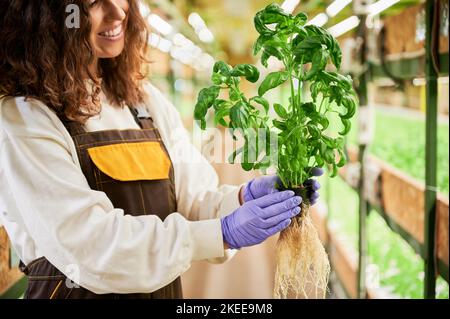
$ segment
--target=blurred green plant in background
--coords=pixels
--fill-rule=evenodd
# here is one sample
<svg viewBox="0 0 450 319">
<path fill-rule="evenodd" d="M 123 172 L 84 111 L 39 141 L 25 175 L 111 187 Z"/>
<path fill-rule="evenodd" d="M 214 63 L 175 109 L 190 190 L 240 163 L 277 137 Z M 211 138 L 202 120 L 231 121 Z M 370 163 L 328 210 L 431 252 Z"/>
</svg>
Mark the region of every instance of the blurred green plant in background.
<svg viewBox="0 0 450 319">
<path fill-rule="evenodd" d="M 369 263 L 376 265 L 379 269 L 381 286 L 393 294 L 401 298 L 423 298 L 423 288 L 424 264 L 421 258 L 401 236 L 392 231 L 381 216 L 374 209 L 370 214 L 367 222 L 368 228 L 368 249 Z M 377 110 L 374 139 L 369 148 L 369 152 L 418 180 L 424 183 L 425 161 L 425 120 L 418 118 Z M 324 187 L 321 191 L 323 198 L 327 197 L 326 190 L 330 189 L 329 222 L 336 228 L 339 235 L 356 250 L 358 242 L 358 194 L 340 178 L 334 180 L 323 178 L 323 184 L 330 183 L 329 187 Z M 438 127 L 438 186 L 441 193 L 448 194 L 449 186 L 448 180 L 449 166 L 449 123 L 440 123 Z M 436 286 L 437 298 L 449 298 L 449 284 L 439 277 Z M 356 145 L 357 137 L 357 130 L 353 130 L 349 135 L 348 143 Z M 330 121 L 335 125 L 340 125 L 335 121 Z"/>
</svg>

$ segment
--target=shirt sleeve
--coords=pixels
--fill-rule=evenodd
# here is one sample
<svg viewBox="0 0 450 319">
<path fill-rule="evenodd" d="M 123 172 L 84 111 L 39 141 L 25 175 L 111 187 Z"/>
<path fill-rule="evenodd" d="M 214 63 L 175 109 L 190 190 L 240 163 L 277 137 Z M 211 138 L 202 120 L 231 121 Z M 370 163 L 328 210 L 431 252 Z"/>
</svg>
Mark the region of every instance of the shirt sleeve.
<svg viewBox="0 0 450 319">
<path fill-rule="evenodd" d="M 219 219 L 212 219 L 200 221 L 189 221 L 179 213 L 173 213 L 163 221 L 155 215 L 135 216 L 125 215 L 123 209 L 115 209 L 105 193 L 93 190 L 89 186 L 80 168 L 73 159 L 71 150 L 63 133 L 55 124 L 57 119 L 52 119 L 46 106 L 38 102 L 22 102 L 21 106 L 11 107 L 11 113 L 1 110 L 3 114 L 22 112 L 25 116 L 17 115 L 22 120 L 15 124 L 8 123 L 8 119 L 0 116 L 0 128 L 3 132 L 3 138 L 0 142 L 0 185 L 7 187 L 12 197 L 6 200 L 14 202 L 14 209 L 7 213 L 22 223 L 40 251 L 51 263 L 64 273 L 68 269 L 72 271 L 74 264 L 79 270 L 79 284 L 95 293 L 123 293 L 152 292 L 168 284 L 188 269 L 193 260 L 223 257 L 224 253 Z M 26 122 L 32 117 L 33 121 Z"/>
<path fill-rule="evenodd" d="M 171 102 L 158 90 L 149 83 L 147 90 L 151 96 L 154 105 L 157 109 L 158 115 L 165 113 L 166 117 L 165 121 L 159 121 L 158 126 L 168 147 L 175 170 L 175 184 L 177 196 L 178 211 L 190 220 L 199 220 L 219 218 L 230 214 L 240 206 L 239 197 L 239 191 L 242 185 L 237 186 L 233 185 L 219 185 L 219 180 L 216 171 L 208 161 L 192 143 L 189 133 L 184 126 L 179 113 Z M 235 251 L 231 250 L 227 250 L 223 258 L 209 259 L 210 262 L 218 263 L 225 262 L 233 256 Z"/>
</svg>

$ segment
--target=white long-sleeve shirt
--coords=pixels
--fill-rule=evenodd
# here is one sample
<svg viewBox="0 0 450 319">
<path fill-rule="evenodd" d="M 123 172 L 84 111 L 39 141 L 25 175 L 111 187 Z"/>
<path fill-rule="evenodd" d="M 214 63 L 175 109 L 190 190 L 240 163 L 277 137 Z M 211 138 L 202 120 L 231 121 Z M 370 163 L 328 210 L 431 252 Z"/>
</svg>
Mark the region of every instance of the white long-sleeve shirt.
<svg viewBox="0 0 450 319">
<path fill-rule="evenodd" d="M 105 193 L 91 189 L 80 167 L 75 146 L 70 135 L 58 117 L 44 103 L 31 99 L 26 101 L 21 97 L 7 97 L 0 99 L 0 222 L 5 228 L 18 255 L 26 264 L 43 255 L 61 271 L 82 286 L 96 293 L 121 293 L 152 292 L 166 285 L 188 269 L 192 261 L 206 259 L 221 262 L 226 260 L 233 252 L 224 250 L 219 217 L 229 214 L 239 207 L 238 187 L 226 185 L 218 187 L 218 178 L 214 170 L 193 145 L 176 109 L 153 85 L 147 83 L 146 88 L 150 100 L 144 104 L 157 127 L 173 161 L 178 211 L 170 215 L 163 221 L 155 215 L 133 217 L 114 207 Z M 89 119 L 85 126 L 86 131 L 94 131 L 110 129 L 139 129 L 128 107 L 123 108 L 113 107 L 102 96 L 102 110 L 100 114 Z"/>
</svg>

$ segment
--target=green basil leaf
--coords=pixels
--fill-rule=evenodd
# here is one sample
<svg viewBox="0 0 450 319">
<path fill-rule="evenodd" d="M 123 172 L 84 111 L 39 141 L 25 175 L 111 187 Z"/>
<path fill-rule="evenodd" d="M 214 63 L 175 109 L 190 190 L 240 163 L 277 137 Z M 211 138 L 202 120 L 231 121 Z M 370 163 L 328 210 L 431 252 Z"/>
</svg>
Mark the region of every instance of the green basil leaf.
<svg viewBox="0 0 450 319">
<path fill-rule="evenodd" d="M 222 61 L 219 61 L 215 63 L 213 68 L 213 72 L 218 74 L 222 74 L 223 75 L 228 76 L 231 70 L 231 67 L 226 63 Z"/>
<path fill-rule="evenodd" d="M 311 102 L 306 102 L 308 103 L 304 103 L 301 105 L 301 109 L 304 111 L 305 115 L 309 117 L 310 115 L 315 113 L 316 112 L 316 108 L 315 104 Z"/>
<path fill-rule="evenodd" d="M 293 153 L 293 148 L 291 144 L 287 144 L 286 147 L 286 153 L 290 155 L 294 154 Z"/>
<path fill-rule="evenodd" d="M 229 96 L 231 101 L 236 102 L 241 100 L 242 98 L 242 93 L 239 91 L 232 89 L 229 92 Z"/>
<path fill-rule="evenodd" d="M 255 83 L 259 78 L 259 71 L 255 66 L 248 64 L 238 64 L 230 73 L 230 75 L 236 77 L 240 76 L 244 76 L 249 82 Z"/>
<path fill-rule="evenodd" d="M 282 131 L 286 130 L 287 127 L 285 123 L 277 120 L 274 120 L 272 121 L 274 126 Z"/>
<path fill-rule="evenodd" d="M 347 120 L 353 117 L 356 112 L 356 102 L 352 96 L 351 95 L 347 95 L 343 97 L 342 101 L 342 105 L 346 108 L 347 112 L 346 114 L 342 114 L 340 115 L 341 119 L 347 119 Z"/>
<path fill-rule="evenodd" d="M 253 50 L 253 54 L 256 55 L 258 54 L 265 44 L 268 41 L 272 39 L 272 37 L 261 35 L 260 35 L 254 45 Z"/>
<path fill-rule="evenodd" d="M 336 166 L 340 168 L 344 166 L 345 166 L 345 165 L 347 161 L 346 157 L 344 153 L 341 149 L 338 149 L 338 152 L 340 157 L 339 162 L 335 165 L 338 165 Z"/>
<path fill-rule="evenodd" d="M 344 138 L 340 137 L 339 137 L 335 139 L 335 147 L 341 149 L 343 149 L 345 145 L 345 141 Z"/>
<path fill-rule="evenodd" d="M 311 136 L 311 138 L 315 140 L 320 138 L 321 136 L 321 132 L 317 126 L 312 123 L 314 122 L 309 122 L 307 125 L 308 130 Z"/>
<path fill-rule="evenodd" d="M 214 103 L 213 104 L 214 110 L 217 111 L 222 109 L 228 106 L 229 104 L 230 103 L 225 100 L 221 99 L 215 99 Z"/>
<path fill-rule="evenodd" d="M 277 87 L 287 81 L 289 77 L 289 72 L 285 71 L 281 71 L 277 72 L 273 72 L 268 75 L 267 76 L 261 84 L 258 90 L 258 94 L 259 96 L 263 96 L 266 92 L 276 87 Z"/>
<path fill-rule="evenodd" d="M 339 45 L 336 39 L 326 30 L 324 28 L 312 25 L 309 25 L 304 28 L 306 28 L 308 33 L 311 34 L 318 35 L 322 37 L 323 41 L 322 43 L 326 45 L 327 49 L 329 51 L 333 63 L 336 67 L 339 70 L 342 58 L 342 53 Z"/>
<path fill-rule="evenodd" d="M 269 59 L 271 55 L 266 51 L 264 50 L 261 56 L 261 61 L 262 65 L 266 67 L 267 69 L 268 65 L 268 59 Z"/>
<path fill-rule="evenodd" d="M 314 54 L 311 52 L 316 50 L 321 49 L 321 45 L 325 45 L 327 51 L 333 63 L 338 70 L 340 68 L 342 57 L 342 53 L 339 45 L 336 39 L 326 30 L 320 27 L 312 25 L 308 25 L 304 27 L 308 36 L 303 35 L 303 39 L 296 39 L 295 44 L 295 48 L 296 48 L 294 52 L 297 57 L 296 60 L 300 61 L 299 57 L 304 55 L 303 61 L 307 63 L 311 61 Z"/>
<path fill-rule="evenodd" d="M 222 126 L 228 127 L 228 125 L 226 121 L 225 122 L 224 117 L 229 116 L 230 112 L 230 109 L 224 108 L 221 109 L 217 111 L 216 112 L 214 116 L 214 121 L 216 126 L 219 124 L 224 125 Z"/>
<path fill-rule="evenodd" d="M 329 54 L 327 51 L 323 50 L 319 50 L 314 53 L 312 60 L 312 66 L 305 79 L 305 80 L 309 80 L 311 79 L 322 70 L 325 69 L 329 59 Z"/>
<path fill-rule="evenodd" d="M 273 107 L 278 116 L 282 118 L 283 119 L 287 119 L 289 115 L 285 108 L 280 104 L 276 103 L 274 103 Z"/>
<path fill-rule="evenodd" d="M 244 146 L 242 147 L 241 147 L 236 150 L 231 154 L 230 155 L 228 159 L 228 161 L 230 164 L 234 164 L 235 162 L 236 157 L 244 150 Z"/>
<path fill-rule="evenodd" d="M 267 24 L 279 23 L 285 21 L 289 16 L 277 3 L 273 3 L 269 5 L 261 12 L 263 12 L 262 17 L 264 23 Z"/>
<path fill-rule="evenodd" d="M 257 13 L 254 19 L 254 22 L 255 28 L 259 34 L 263 36 L 268 37 L 269 37 L 276 33 L 275 32 L 266 27 L 264 20 L 263 22 L 264 15 L 263 11 Z"/>
<path fill-rule="evenodd" d="M 322 37 L 318 36 L 311 36 L 306 38 L 297 45 L 295 49 L 297 51 L 316 50 L 316 49 L 321 48 L 323 41 Z"/>
<path fill-rule="evenodd" d="M 322 140 L 328 149 L 329 148 L 334 148 L 335 146 L 335 140 L 332 138 L 326 135 L 322 135 Z"/>
<path fill-rule="evenodd" d="M 317 120 L 317 121 L 322 127 L 322 131 L 326 130 L 329 126 L 329 121 L 326 117 L 321 114 L 319 114 Z"/>
<path fill-rule="evenodd" d="M 223 76 L 223 75 L 215 73 L 213 73 L 211 79 L 213 83 L 213 84 L 218 85 L 220 85 L 224 83 L 226 79 L 227 78 Z"/>
<path fill-rule="evenodd" d="M 239 102 L 233 106 L 230 110 L 230 118 L 232 122 L 231 125 L 234 128 L 244 128 L 248 127 L 248 120 L 249 116 L 245 103 L 241 102 Z"/>
<path fill-rule="evenodd" d="M 323 36 L 327 33 L 322 28 L 315 25 L 306 25 L 305 28 L 310 36 L 318 35 L 319 36 Z"/>
<path fill-rule="evenodd" d="M 255 102 L 261 105 L 264 109 L 266 114 L 268 113 L 269 109 L 270 106 L 268 101 L 264 98 L 259 96 L 255 96 L 250 99 L 250 102 L 254 101 Z"/>
<path fill-rule="evenodd" d="M 198 99 L 196 105 L 195 104 L 194 117 L 195 119 L 201 121 L 201 129 L 206 129 L 206 124 L 205 117 L 209 108 L 213 105 L 220 92 L 220 87 L 216 86 L 213 86 L 208 88 L 202 89 L 199 93 Z"/>
<path fill-rule="evenodd" d="M 339 71 L 341 65 L 342 59 L 342 52 L 340 47 L 336 39 L 334 37 L 333 39 L 332 46 L 330 49 L 331 55 L 331 59 L 333 63 Z"/>
<path fill-rule="evenodd" d="M 322 167 L 325 163 L 323 159 L 320 155 L 316 155 L 315 158 L 318 167 Z"/>
<path fill-rule="evenodd" d="M 348 134 L 349 130 L 350 132 L 351 126 L 351 121 L 347 119 L 342 119 L 341 117 L 341 121 L 344 127 L 342 131 L 338 133 L 340 134 L 338 135 L 344 136 L 344 135 Z"/>
<path fill-rule="evenodd" d="M 272 46 L 265 46 L 264 51 L 264 58 L 268 60 L 272 55 L 280 61 L 283 61 L 284 55 L 282 48 L 277 47 L 270 45 Z"/>
<path fill-rule="evenodd" d="M 259 34 L 266 36 L 270 36 L 277 33 L 275 31 L 268 28 L 267 26 L 268 24 L 281 23 L 285 22 L 289 15 L 285 13 L 281 7 L 278 4 L 274 3 L 268 6 L 264 9 L 260 11 L 255 15 L 254 22 L 255 27 Z"/>
<path fill-rule="evenodd" d="M 297 34 L 295 35 L 293 40 L 292 43 L 292 47 L 295 48 L 308 36 L 307 32 L 303 26 L 294 26 L 294 30 Z"/>
<path fill-rule="evenodd" d="M 338 172 L 337 167 L 338 166 L 334 163 L 330 166 L 332 166 L 332 172 L 330 176 L 332 178 L 336 177 Z"/>
<path fill-rule="evenodd" d="M 296 25 L 299 25 L 303 26 L 305 24 L 308 19 L 307 15 L 305 13 L 301 12 L 295 16 L 294 21 Z"/>
<path fill-rule="evenodd" d="M 326 162 L 330 163 L 329 164 L 333 163 L 334 165 L 335 161 L 335 154 L 334 149 L 330 148 L 327 148 L 327 149 L 323 155 Z"/>
<path fill-rule="evenodd" d="M 251 171 L 254 167 L 254 163 L 247 163 L 243 162 L 242 161 L 241 166 L 245 171 Z"/>
</svg>

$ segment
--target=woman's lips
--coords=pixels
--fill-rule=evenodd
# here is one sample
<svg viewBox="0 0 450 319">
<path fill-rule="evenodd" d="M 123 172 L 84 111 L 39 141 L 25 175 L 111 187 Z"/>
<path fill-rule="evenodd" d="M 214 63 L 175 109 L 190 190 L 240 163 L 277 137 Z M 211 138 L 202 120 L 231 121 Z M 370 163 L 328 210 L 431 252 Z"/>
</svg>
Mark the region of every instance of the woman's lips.
<svg viewBox="0 0 450 319">
<path fill-rule="evenodd" d="M 116 27 L 112 29 L 102 32 L 98 33 L 98 36 L 105 39 L 113 41 L 121 38 L 123 34 L 123 25 L 121 24 Z"/>
</svg>

